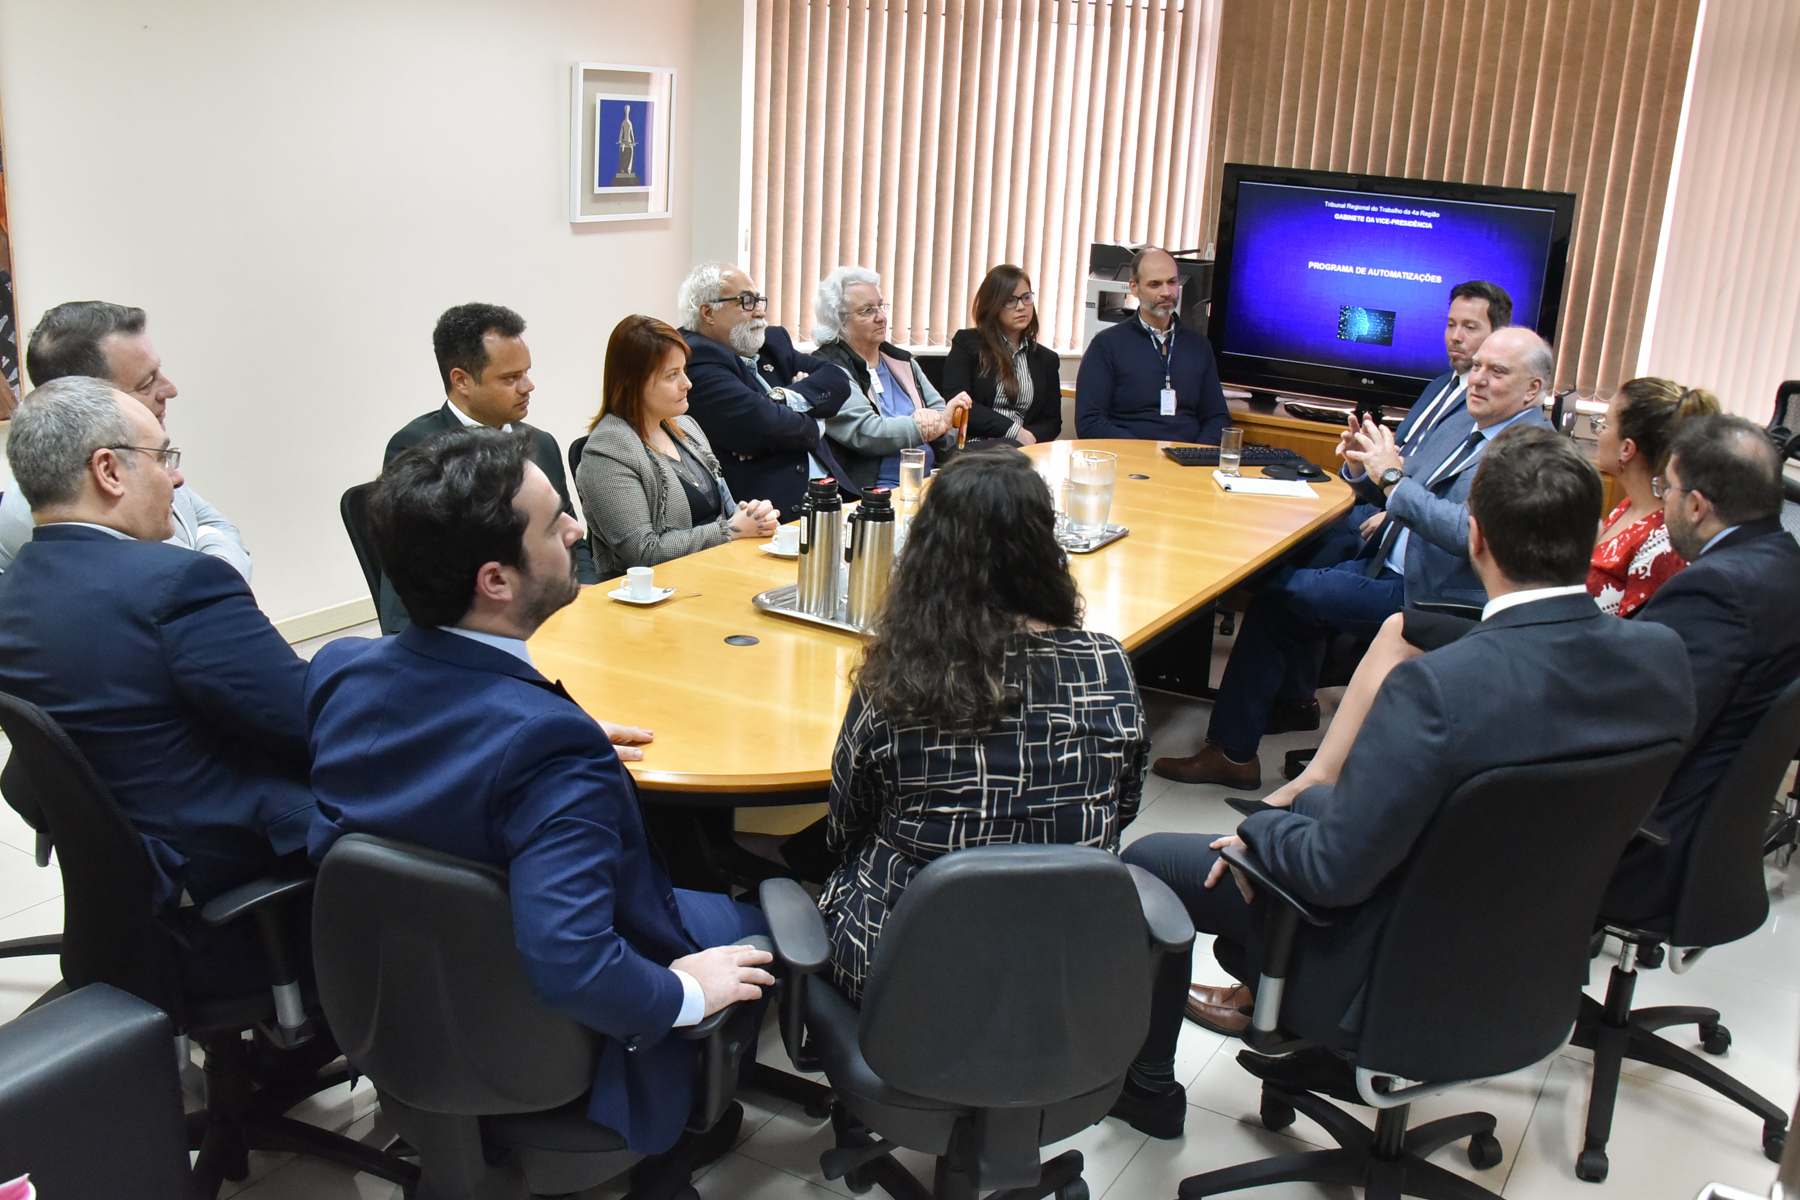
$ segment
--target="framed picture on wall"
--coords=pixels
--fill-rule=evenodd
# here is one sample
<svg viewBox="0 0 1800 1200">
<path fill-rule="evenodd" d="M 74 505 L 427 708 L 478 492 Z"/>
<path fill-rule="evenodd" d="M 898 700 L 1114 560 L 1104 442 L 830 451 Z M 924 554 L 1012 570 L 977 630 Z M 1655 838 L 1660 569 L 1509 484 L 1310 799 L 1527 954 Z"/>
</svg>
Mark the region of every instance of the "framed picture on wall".
<svg viewBox="0 0 1800 1200">
<path fill-rule="evenodd" d="M 579 62 L 573 66 L 571 83 L 570 222 L 623 221 L 665 218 L 670 216 L 673 112 L 675 101 L 675 69 L 669 68 Z"/>
</svg>

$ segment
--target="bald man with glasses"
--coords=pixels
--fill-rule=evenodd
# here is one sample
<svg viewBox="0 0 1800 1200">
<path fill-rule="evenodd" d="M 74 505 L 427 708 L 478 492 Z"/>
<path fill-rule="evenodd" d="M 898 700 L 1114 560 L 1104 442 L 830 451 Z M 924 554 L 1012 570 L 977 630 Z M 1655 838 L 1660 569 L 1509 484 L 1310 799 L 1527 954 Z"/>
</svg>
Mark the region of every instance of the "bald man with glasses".
<svg viewBox="0 0 1800 1200">
<path fill-rule="evenodd" d="M 725 478 L 734 495 L 764 496 L 784 515 L 795 512 L 811 478 L 844 478 L 822 433 L 822 421 L 837 414 L 851 392 L 850 380 L 841 367 L 795 350 L 789 332 L 767 321 L 768 297 L 759 293 L 754 281 L 740 267 L 705 261 L 692 270 L 678 291 L 678 321 L 691 350 L 686 372 L 693 387 L 688 395 L 689 415 L 698 421 L 719 458 Z"/>
</svg>

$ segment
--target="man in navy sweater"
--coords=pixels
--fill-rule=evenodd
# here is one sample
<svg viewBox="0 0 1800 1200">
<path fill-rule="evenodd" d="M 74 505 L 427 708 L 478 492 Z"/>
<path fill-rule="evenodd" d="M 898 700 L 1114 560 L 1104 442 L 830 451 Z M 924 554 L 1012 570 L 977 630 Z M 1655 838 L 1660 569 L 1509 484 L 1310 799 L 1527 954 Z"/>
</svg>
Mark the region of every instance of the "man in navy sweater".
<svg viewBox="0 0 1800 1200">
<path fill-rule="evenodd" d="M 1080 438 L 1152 439 L 1173 442 L 1217 444 L 1229 418 L 1212 349 L 1204 334 L 1179 328 L 1175 315 L 1182 285 L 1174 258 L 1161 248 L 1145 247 L 1135 257 L 1130 292 L 1139 301 L 1138 316 L 1097 334 L 1082 357 L 1077 379 L 1076 428 Z"/>
</svg>

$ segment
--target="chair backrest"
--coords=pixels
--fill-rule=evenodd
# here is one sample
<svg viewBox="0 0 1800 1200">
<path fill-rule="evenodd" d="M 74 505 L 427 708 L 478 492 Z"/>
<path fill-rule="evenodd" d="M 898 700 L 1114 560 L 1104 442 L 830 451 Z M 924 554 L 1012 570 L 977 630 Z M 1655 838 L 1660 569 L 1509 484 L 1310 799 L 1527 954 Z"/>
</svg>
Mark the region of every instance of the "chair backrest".
<svg viewBox="0 0 1800 1200">
<path fill-rule="evenodd" d="M 352 833 L 336 842 L 321 865 L 313 903 L 313 951 L 319 996 L 334 1035 L 347 1058 L 399 1101 L 426 1112 L 470 1116 L 542 1111 L 570 1102 L 592 1087 L 598 1036 L 537 1001 L 516 948 L 506 876 L 494 868 L 401 842 Z"/>
<path fill-rule="evenodd" d="M 934 389 L 943 392 L 947 352 L 941 353 L 924 352 L 913 354 L 914 361 L 919 365 L 921 371 Z"/>
<path fill-rule="evenodd" d="M 1606 887 L 1631 836 L 1651 809 L 1681 757 L 1681 743 L 1673 741 L 1583 760 L 1496 768 L 1476 774 L 1453 790 L 1390 886 L 1395 893 L 1368 979 L 1358 1065 L 1422 1082 L 1497 1076 L 1524 1067 L 1552 1053 L 1569 1034 L 1587 976 L 1594 923 Z"/>
<path fill-rule="evenodd" d="M 1772 417 L 1768 427 L 1771 431 L 1786 430 L 1789 436 L 1800 435 L 1800 380 L 1787 380 L 1778 385 Z"/>
<path fill-rule="evenodd" d="M 1786 770 L 1800 747 L 1800 679 L 1794 680 L 1781 692 L 1750 734 L 1709 799 L 1689 849 L 1670 939 L 1673 946 L 1704 947 L 1727 943 L 1749 935 L 1762 925 L 1770 907 L 1763 872 L 1764 840 L 1771 810 Z"/>
<path fill-rule="evenodd" d="M 376 485 L 373 481 L 352 486 L 341 497 L 340 514 L 372 599 L 379 611 L 381 603 L 380 572 L 367 535 L 367 509 L 369 498 Z"/>
<path fill-rule="evenodd" d="M 572 490 L 575 486 L 575 478 L 587 443 L 591 435 L 585 433 L 572 440 L 567 449 L 567 458 L 569 474 L 568 479 L 568 485 Z"/>
<path fill-rule="evenodd" d="M 1142 1043 L 1149 1013 L 1152 951 L 1138 893 L 1127 867 L 1115 856 L 1097 848 L 1060 845 L 1004 845 L 960 850 L 929 863 L 911 882 L 883 928 L 864 993 L 858 1032 L 867 1064 L 889 1085 L 922 1097 L 985 1109 L 1044 1106 L 1092 1091 L 1122 1076 Z"/>
<path fill-rule="evenodd" d="M 1800 541 L 1800 482 L 1784 472 L 1783 476 L 1784 494 L 1784 502 L 1780 518 L 1782 526 L 1796 541 Z"/>
<path fill-rule="evenodd" d="M 62 728 L 37 705 L 0 692 L 0 725 L 13 748 L 7 774 L 20 770 L 55 850 L 64 885 L 64 935 L 61 962 L 64 981 L 72 989 L 105 982 L 160 1008 L 180 1024 L 184 1019 L 177 942 L 152 914 L 155 878 L 146 846 L 84 756 Z"/>
</svg>

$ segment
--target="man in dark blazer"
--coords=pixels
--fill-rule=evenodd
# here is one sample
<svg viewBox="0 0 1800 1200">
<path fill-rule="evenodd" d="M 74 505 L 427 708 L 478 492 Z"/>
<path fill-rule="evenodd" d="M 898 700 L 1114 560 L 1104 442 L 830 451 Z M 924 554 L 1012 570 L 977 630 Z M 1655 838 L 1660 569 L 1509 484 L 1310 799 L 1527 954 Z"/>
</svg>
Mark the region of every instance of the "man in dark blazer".
<svg viewBox="0 0 1800 1200">
<path fill-rule="evenodd" d="M 1756 725 L 1781 691 L 1800 675 L 1800 622 L 1795 616 L 1800 593 L 1800 547 L 1780 524 L 1783 496 L 1779 457 L 1762 429 L 1741 417 L 1713 416 L 1682 424 L 1664 474 L 1665 521 L 1672 545 L 1690 564 L 1660 587 L 1635 618 L 1674 629 L 1686 645 L 1694 682 L 1697 714 L 1690 747 L 1652 814 L 1670 837 L 1666 847 L 1640 839 L 1629 846 L 1601 909 L 1605 917 L 1626 922 L 1647 922 L 1672 915 L 1692 840 L 1715 790 Z"/>
<path fill-rule="evenodd" d="M 822 421 L 838 413 L 850 393 L 850 379 L 839 366 L 795 350 L 789 332 L 766 321 L 767 297 L 758 294 L 753 280 L 739 267 L 710 261 L 695 266 L 678 290 L 678 317 L 691 350 L 686 371 L 693 387 L 688 394 L 689 415 L 698 421 L 717 455 L 733 496 L 768 500 L 787 518 L 795 513 L 811 479 L 829 476 L 845 481 L 822 434 Z"/>
<path fill-rule="evenodd" d="M 1336 783 L 1303 791 L 1291 808 L 1258 812 L 1228 837 L 1156 833 L 1131 844 L 1123 858 L 1163 878 L 1183 901 L 1201 932 L 1218 934 L 1214 954 L 1233 976 L 1251 985 L 1260 975 L 1254 916 L 1259 901 L 1218 883 L 1224 866 L 1216 851 L 1228 844 L 1245 844 L 1302 900 L 1341 912 L 1330 928 L 1305 928 L 1283 1010 L 1301 1028 L 1342 1028 L 1346 1045 L 1354 1042 L 1360 1018 L 1356 1002 L 1394 892 L 1390 880 L 1450 793 L 1473 774 L 1498 766 L 1612 753 L 1686 737 L 1693 721 L 1693 688 L 1680 639 L 1664 628 L 1606 617 L 1584 590 L 1589 558 L 1602 503 L 1602 484 L 1592 464 L 1554 431 L 1524 428 L 1499 440 L 1484 458 L 1469 498 L 1470 556 L 1490 596 L 1479 628 L 1456 642 L 1396 666 L 1378 693 Z M 1170 957 L 1158 978 L 1150 1034 L 1116 1113 L 1155 1137 L 1178 1135 L 1186 1098 L 1171 1076 L 1175 1044 L 1189 990 L 1190 964 Z"/>
<path fill-rule="evenodd" d="M 662 1153 L 679 1137 L 693 1105 L 694 1045 L 669 1033 L 733 1002 L 756 999 L 773 978 L 758 967 L 770 955 L 732 942 L 767 929 L 759 912 L 721 895 L 674 891 L 647 838 L 633 784 L 602 728 L 563 689 L 533 668 L 525 639 L 578 593 L 570 550 L 582 533 L 519 435 L 469 429 L 446 433 L 390 464 L 370 501 L 373 540 L 415 622 L 395 638 L 338 640 L 318 651 L 307 682 L 306 704 L 319 813 L 310 851 L 320 861 L 341 834 L 363 832 L 407 841 L 508 870 L 517 945 L 537 994 L 548 1004 L 606 1036 L 586 1111 L 642 1154 Z"/>
<path fill-rule="evenodd" d="M 185 941 L 195 934 L 176 915 L 184 893 L 197 904 L 267 871 L 278 856 L 304 849 L 313 815 L 302 701 L 305 666 L 261 613 L 244 578 L 227 561 L 169 544 L 174 492 L 181 484 L 178 453 L 149 409 L 101 380 L 71 375 L 31 392 L 13 417 L 7 451 L 18 487 L 30 502 L 37 528 L 0 581 L 0 690 L 39 705 L 67 731 L 145 842 L 157 877 L 156 907 Z M 188 979 L 194 991 L 212 991 L 203 980 Z"/>
<path fill-rule="evenodd" d="M 518 314 L 502 306 L 470 302 L 445 310 L 433 331 L 433 346 L 446 397 L 445 404 L 412 420 L 391 437 L 384 452 L 383 468 L 400 454 L 440 431 L 479 426 L 527 432 L 531 437 L 531 458 L 556 489 L 565 512 L 573 514 L 562 452 L 554 436 L 524 422 L 535 385 L 529 376 L 532 357 L 522 337 L 526 323 Z M 404 609 L 384 581 L 380 615 L 383 632 L 394 632 L 408 623 Z M 579 579 L 585 584 L 599 581 L 585 537 L 576 547 Z"/>
<path fill-rule="evenodd" d="M 1375 484 L 1370 496 L 1386 507 L 1387 521 L 1356 558 L 1325 569 L 1296 570 L 1271 576 L 1253 599 L 1231 653 L 1202 748 L 1190 757 L 1157 759 L 1153 772 L 1180 782 L 1218 784 L 1252 791 L 1262 785 L 1257 749 L 1265 733 L 1319 727 L 1315 687 L 1324 638 L 1333 629 L 1373 636 L 1382 621 L 1405 605 L 1446 604 L 1480 607 L 1488 598 L 1469 558 L 1467 497 L 1481 461 L 1494 440 L 1515 426 L 1549 426 L 1540 406 L 1552 383 L 1554 361 L 1550 348 L 1533 330 L 1512 326 L 1489 335 L 1473 359 L 1465 414 L 1447 417 L 1411 456 L 1403 456 L 1386 427 L 1369 420 L 1344 452 Z"/>
</svg>

